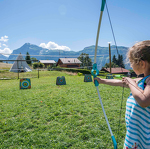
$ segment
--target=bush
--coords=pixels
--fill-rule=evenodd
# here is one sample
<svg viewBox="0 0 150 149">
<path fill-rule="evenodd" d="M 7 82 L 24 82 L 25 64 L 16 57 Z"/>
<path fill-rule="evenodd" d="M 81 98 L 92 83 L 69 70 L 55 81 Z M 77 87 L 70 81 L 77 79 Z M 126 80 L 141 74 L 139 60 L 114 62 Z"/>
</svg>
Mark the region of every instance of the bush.
<svg viewBox="0 0 150 149">
<path fill-rule="evenodd" d="M 78 72 L 78 76 L 83 76 L 83 73 Z"/>
<path fill-rule="evenodd" d="M 56 65 L 57 64 L 53 64 L 48 66 L 47 67 L 48 72 L 49 71 L 53 70 L 54 67 L 55 69 Z"/>
<path fill-rule="evenodd" d="M 33 68 L 34 69 L 38 68 L 38 63 L 34 63 L 32 64 Z"/>
<path fill-rule="evenodd" d="M 91 71 L 90 70 L 82 69 L 66 68 L 59 67 L 55 67 L 54 70 L 59 71 L 66 71 L 76 73 L 81 72 L 79 73 L 86 74 L 91 74 Z"/>
<path fill-rule="evenodd" d="M 40 63 L 33 63 L 32 66 L 33 64 L 33 69 L 35 69 L 39 67 L 39 68 L 43 68 L 44 66 L 44 64 L 39 62 Z"/>
<path fill-rule="evenodd" d="M 43 68 L 44 66 L 44 64 L 40 62 L 38 64 L 39 68 Z"/>
</svg>

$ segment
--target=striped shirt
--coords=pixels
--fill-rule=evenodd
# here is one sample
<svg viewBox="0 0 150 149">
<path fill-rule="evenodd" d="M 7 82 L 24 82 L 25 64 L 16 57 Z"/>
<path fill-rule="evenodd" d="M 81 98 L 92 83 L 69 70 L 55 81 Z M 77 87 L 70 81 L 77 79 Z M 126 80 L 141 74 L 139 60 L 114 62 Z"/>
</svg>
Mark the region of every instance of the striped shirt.
<svg viewBox="0 0 150 149">
<path fill-rule="evenodd" d="M 126 107 L 126 115 L 125 113 L 126 127 L 127 131 L 126 134 L 124 146 L 124 149 L 150 149 L 150 106 L 145 108 L 143 108 L 137 103 L 132 94 L 131 92 L 130 95 L 127 100 Z M 150 76 L 150 75 L 143 78 L 143 79 L 138 82 L 138 87 L 140 87 L 143 91 L 145 87 L 145 85 L 146 79 Z"/>
</svg>

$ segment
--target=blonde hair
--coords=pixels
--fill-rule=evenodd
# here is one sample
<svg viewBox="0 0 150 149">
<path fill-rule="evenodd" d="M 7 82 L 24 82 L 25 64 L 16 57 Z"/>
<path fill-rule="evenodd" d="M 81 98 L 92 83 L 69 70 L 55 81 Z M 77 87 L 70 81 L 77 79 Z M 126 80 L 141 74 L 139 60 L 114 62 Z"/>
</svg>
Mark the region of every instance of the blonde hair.
<svg viewBox="0 0 150 149">
<path fill-rule="evenodd" d="M 139 64 L 139 63 L 141 60 L 146 61 L 150 63 L 150 40 L 144 40 L 146 41 L 142 41 L 137 43 L 133 46 L 131 48 L 130 47 L 128 52 L 127 54 L 128 60 L 131 62 L 129 63 L 134 63 Z"/>
</svg>

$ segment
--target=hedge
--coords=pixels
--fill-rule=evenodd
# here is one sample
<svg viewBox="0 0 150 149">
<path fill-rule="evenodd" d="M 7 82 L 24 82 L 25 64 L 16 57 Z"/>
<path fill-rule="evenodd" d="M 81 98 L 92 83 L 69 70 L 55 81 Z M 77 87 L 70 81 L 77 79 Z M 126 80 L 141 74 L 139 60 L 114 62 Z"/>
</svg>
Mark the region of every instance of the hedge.
<svg viewBox="0 0 150 149">
<path fill-rule="evenodd" d="M 91 71 L 86 69 L 81 69 L 67 68 L 53 68 L 53 70 L 60 71 L 65 71 L 77 73 L 79 72 L 85 74 L 91 74 Z"/>
</svg>

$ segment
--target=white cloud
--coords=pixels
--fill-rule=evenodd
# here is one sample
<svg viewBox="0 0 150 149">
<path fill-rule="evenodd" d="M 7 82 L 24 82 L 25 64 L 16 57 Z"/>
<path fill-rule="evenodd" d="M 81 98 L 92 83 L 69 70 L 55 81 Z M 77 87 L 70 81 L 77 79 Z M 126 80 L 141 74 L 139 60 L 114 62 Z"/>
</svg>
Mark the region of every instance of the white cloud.
<svg viewBox="0 0 150 149">
<path fill-rule="evenodd" d="M 10 39 L 7 38 L 9 37 L 5 35 L 4 37 L 3 35 L 0 39 L 0 45 L 1 49 L 0 50 L 0 54 L 4 54 L 2 55 L 9 57 L 8 53 L 9 54 L 13 53 L 12 52 L 12 49 L 11 51 L 9 47 L 8 49 L 8 45 L 2 42 L 6 42 Z"/>
<path fill-rule="evenodd" d="M 10 55 L 4 55 L 7 54 L 11 54 L 12 52 L 9 48 L 5 48 L 3 49 L 4 50 L 0 49 L 0 53 L 3 54 L 3 55 L 8 57 Z"/>
<path fill-rule="evenodd" d="M 43 48 L 46 48 L 50 50 L 56 50 L 57 49 L 66 51 L 70 51 L 71 49 L 69 47 L 65 46 L 60 46 L 54 42 L 51 41 L 46 44 L 47 43 L 41 43 L 39 46 Z"/>
<path fill-rule="evenodd" d="M 6 44 L 3 44 L 3 46 L 8 47 Z"/>
<path fill-rule="evenodd" d="M 0 41 L 6 42 L 10 39 L 7 38 L 9 37 L 5 35 L 6 36 L 2 36 L 0 39 Z"/>
</svg>

